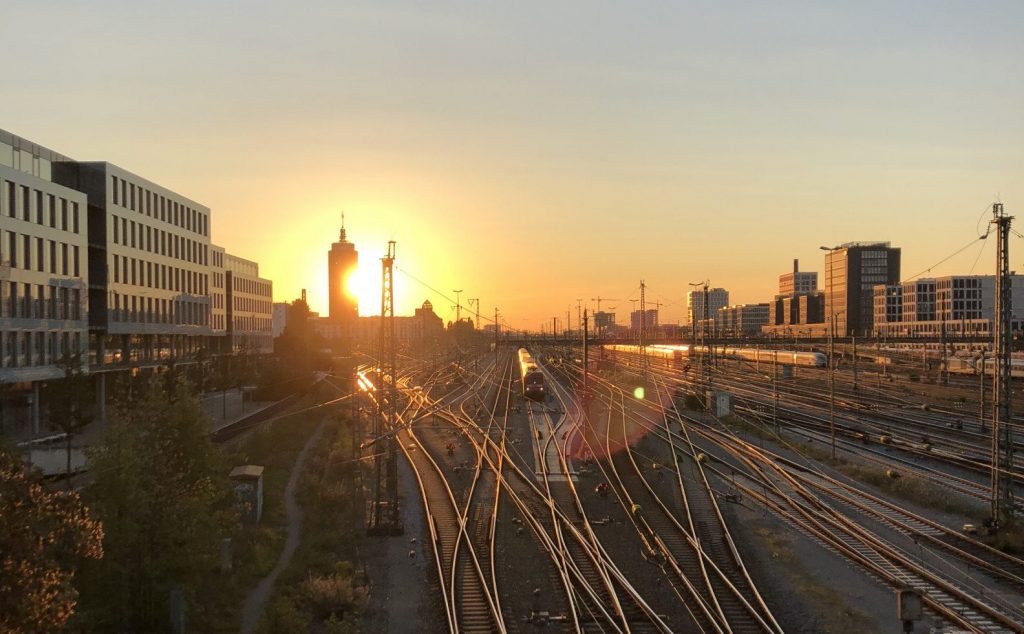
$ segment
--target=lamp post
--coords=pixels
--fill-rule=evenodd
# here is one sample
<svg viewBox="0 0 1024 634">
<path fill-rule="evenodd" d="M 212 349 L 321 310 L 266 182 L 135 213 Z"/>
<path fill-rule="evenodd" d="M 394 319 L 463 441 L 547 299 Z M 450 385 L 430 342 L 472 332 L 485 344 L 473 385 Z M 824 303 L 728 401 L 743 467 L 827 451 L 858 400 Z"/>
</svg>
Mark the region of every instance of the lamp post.
<svg viewBox="0 0 1024 634">
<path fill-rule="evenodd" d="M 828 274 L 828 292 L 826 297 L 830 311 L 828 332 L 829 344 L 829 374 L 828 378 L 829 390 L 830 428 L 831 454 L 832 461 L 836 459 L 835 403 L 834 392 L 834 341 L 835 319 L 836 315 L 834 303 L 832 278 L 834 266 L 829 257 L 840 247 L 831 247 L 821 246 L 820 249 L 828 252 L 826 259 Z"/>
</svg>

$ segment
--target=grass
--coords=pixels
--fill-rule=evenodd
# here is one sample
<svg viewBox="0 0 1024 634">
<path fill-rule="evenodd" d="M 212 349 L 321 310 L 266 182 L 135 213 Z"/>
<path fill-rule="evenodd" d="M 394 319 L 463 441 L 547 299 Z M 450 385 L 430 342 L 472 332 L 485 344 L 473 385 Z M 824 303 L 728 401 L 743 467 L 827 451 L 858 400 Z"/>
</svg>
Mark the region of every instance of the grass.
<svg viewBox="0 0 1024 634">
<path fill-rule="evenodd" d="M 241 443 L 239 450 L 230 456 L 230 464 L 234 466 L 252 464 L 265 466 L 263 515 L 258 525 L 244 525 L 237 534 L 232 545 L 232 571 L 223 577 L 216 597 L 210 597 L 211 606 L 201 614 L 194 615 L 196 631 L 213 632 L 237 632 L 241 623 L 241 605 L 248 591 L 276 565 L 285 541 L 286 525 L 286 513 L 284 505 L 284 491 L 297 455 L 318 422 L 317 418 L 302 414 L 296 414 L 278 420 L 265 429 L 255 432 Z"/>
<path fill-rule="evenodd" d="M 363 494 L 356 478 L 359 463 L 352 462 L 353 448 L 348 422 L 328 421 L 323 435 L 309 453 L 299 483 L 297 498 L 304 511 L 301 542 L 291 562 L 278 580 L 261 625 L 262 632 L 297 631 L 322 631 L 334 634 L 358 631 L 366 601 L 367 591 L 351 561 L 355 558 L 354 546 L 363 533 Z"/>
</svg>

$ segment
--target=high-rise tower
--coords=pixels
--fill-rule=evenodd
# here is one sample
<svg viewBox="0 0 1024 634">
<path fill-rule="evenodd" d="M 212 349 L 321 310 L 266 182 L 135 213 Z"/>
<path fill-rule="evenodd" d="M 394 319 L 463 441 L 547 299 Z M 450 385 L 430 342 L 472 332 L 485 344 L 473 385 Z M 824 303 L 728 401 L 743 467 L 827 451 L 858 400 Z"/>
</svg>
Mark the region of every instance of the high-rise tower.
<svg viewBox="0 0 1024 634">
<path fill-rule="evenodd" d="M 355 272 L 358 262 L 358 254 L 353 243 L 347 241 L 343 218 L 338 242 L 333 243 L 328 254 L 329 284 L 329 319 L 336 323 L 353 323 L 358 315 L 358 304 L 357 299 L 348 287 L 348 280 Z"/>
</svg>

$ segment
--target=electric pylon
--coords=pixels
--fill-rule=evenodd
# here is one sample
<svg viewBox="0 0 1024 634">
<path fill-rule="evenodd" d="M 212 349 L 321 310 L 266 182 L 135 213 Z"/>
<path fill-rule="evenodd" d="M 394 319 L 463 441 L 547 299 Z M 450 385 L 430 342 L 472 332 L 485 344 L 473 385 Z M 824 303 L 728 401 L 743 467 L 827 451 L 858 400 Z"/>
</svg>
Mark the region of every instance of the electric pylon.
<svg viewBox="0 0 1024 634">
<path fill-rule="evenodd" d="M 382 258 L 382 293 L 378 359 L 380 363 L 380 373 L 382 388 L 377 397 L 378 409 L 376 439 L 388 435 L 384 442 L 385 449 L 375 456 L 375 495 L 368 533 L 374 535 L 401 535 L 404 531 L 398 506 L 397 457 L 395 430 L 396 422 L 397 376 L 395 342 L 393 275 L 393 265 L 395 257 L 395 241 L 389 241 L 387 255 Z"/>
<path fill-rule="evenodd" d="M 997 527 L 1013 516 L 1013 440 L 1011 420 L 1012 413 L 1011 400 L 1011 333 L 1012 304 L 1008 249 L 1011 223 L 1014 217 L 1005 216 L 1002 203 L 994 203 L 992 224 L 996 225 L 998 234 L 997 249 L 996 303 L 993 323 L 995 338 L 995 363 L 993 375 L 993 402 L 991 490 L 992 518 Z"/>
</svg>

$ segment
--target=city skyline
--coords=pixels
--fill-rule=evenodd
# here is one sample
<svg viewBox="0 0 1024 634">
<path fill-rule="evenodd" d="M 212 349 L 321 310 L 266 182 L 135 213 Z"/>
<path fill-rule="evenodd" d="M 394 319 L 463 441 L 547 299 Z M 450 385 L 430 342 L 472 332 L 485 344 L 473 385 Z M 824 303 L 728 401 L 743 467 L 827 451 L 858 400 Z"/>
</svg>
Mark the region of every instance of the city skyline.
<svg viewBox="0 0 1024 634">
<path fill-rule="evenodd" d="M 513 327 L 535 329 L 583 297 L 627 297 L 643 278 L 664 322 L 684 321 L 687 283 L 704 279 L 729 290 L 732 304 L 769 301 L 793 258 L 824 280 L 822 245 L 881 239 L 903 249 L 903 279 L 923 271 L 983 232 L 994 198 L 1018 216 L 1024 185 L 1022 46 L 1012 35 L 1024 14 L 1014 3 L 997 4 L 983 13 L 954 5 L 767 8 L 752 4 L 654 7 L 660 20 L 640 19 L 627 8 L 546 7 L 543 22 L 530 7 L 501 8 L 448 5 L 443 9 L 304 3 L 300 12 L 256 4 L 241 20 L 230 5 L 190 3 L 143 12 L 124 2 L 102 7 L 24 6 L 10 9 L 12 23 L 46 23 L 56 45 L 36 48 L 25 28 L 11 35 L 13 49 L 34 51 L 9 69 L 9 81 L 27 87 L 0 103 L 0 127 L 82 160 L 108 160 L 166 184 L 213 210 L 213 242 L 261 262 L 261 274 L 274 281 L 274 301 L 291 301 L 306 287 L 313 309 L 327 315 L 327 284 L 323 261 L 345 212 L 350 237 L 362 256 L 360 314 L 379 312 L 379 261 L 388 240 L 397 240 L 396 310 L 407 315 L 428 298 L 446 321 L 454 316 L 447 302 L 404 272 L 449 295 L 457 287 L 482 300 L 484 316 L 497 307 Z M 994 251 L 985 241 L 926 274 L 991 273 Z"/>
</svg>

